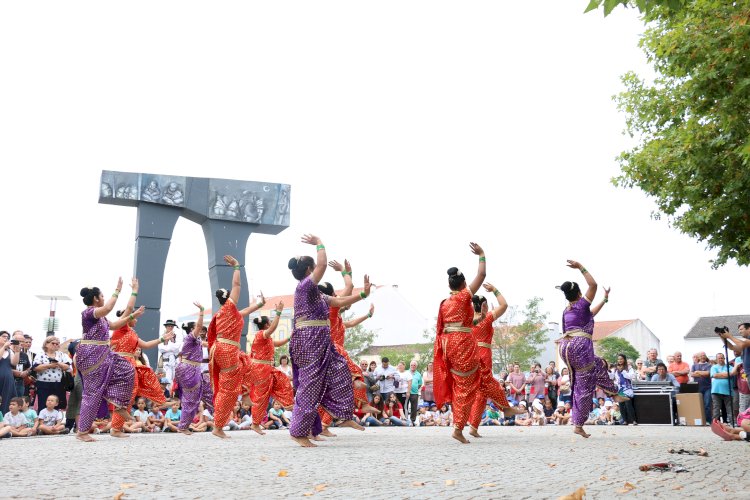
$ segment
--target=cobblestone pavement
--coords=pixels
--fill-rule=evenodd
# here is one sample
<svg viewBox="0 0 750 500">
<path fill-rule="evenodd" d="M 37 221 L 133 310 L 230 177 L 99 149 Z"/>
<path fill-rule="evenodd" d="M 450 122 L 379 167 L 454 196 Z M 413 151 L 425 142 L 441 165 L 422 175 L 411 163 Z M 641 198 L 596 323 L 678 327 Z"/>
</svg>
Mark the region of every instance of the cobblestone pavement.
<svg viewBox="0 0 750 500">
<path fill-rule="evenodd" d="M 750 454 L 748 442 L 722 442 L 706 428 L 650 426 L 628 427 L 589 427 L 592 437 L 588 440 L 572 435 L 570 427 L 547 427 L 537 428 L 482 428 L 483 437 L 463 446 L 450 438 L 450 428 L 370 428 L 363 432 L 336 428 L 338 437 L 328 439 L 316 449 L 303 449 L 293 444 L 286 431 L 270 431 L 263 437 L 249 431 L 232 432 L 226 442 L 207 433 L 188 436 L 173 434 L 134 435 L 124 440 L 99 435 L 97 443 L 81 443 L 71 436 L 2 439 L 0 447 L 5 465 L 0 498 L 112 498 L 122 492 L 122 498 L 254 498 L 267 497 L 388 498 L 558 498 L 585 486 L 587 498 L 750 498 L 750 474 L 746 465 Z M 639 464 L 671 461 L 684 465 L 690 472 L 640 472 Z M 700 449 L 707 449 L 709 457 L 669 454 L 668 448 Z M 625 494 L 626 482 L 635 487 Z"/>
</svg>

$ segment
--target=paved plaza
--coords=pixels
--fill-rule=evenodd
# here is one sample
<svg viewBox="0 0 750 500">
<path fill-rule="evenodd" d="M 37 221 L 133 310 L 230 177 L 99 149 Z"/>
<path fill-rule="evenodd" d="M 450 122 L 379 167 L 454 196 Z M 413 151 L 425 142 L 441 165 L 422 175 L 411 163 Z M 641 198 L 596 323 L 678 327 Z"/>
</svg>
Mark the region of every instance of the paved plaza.
<svg viewBox="0 0 750 500">
<path fill-rule="evenodd" d="M 134 435 L 124 440 L 100 434 L 96 443 L 81 443 L 72 436 L 3 439 L 0 444 L 5 460 L 5 473 L 0 490 L 1 498 L 254 498 L 285 497 L 366 498 L 471 498 L 556 499 L 585 486 L 587 498 L 750 498 L 750 474 L 747 466 L 750 444 L 743 442 L 722 442 L 706 428 L 651 426 L 625 427 L 586 427 L 593 435 L 588 440 L 572 435 L 570 427 L 482 428 L 483 437 L 463 446 L 450 438 L 450 428 L 370 428 L 363 432 L 337 428 L 338 437 L 328 439 L 316 449 L 303 449 L 293 444 L 286 431 L 270 431 L 263 437 L 250 431 L 230 432 L 231 439 L 223 442 L 207 433 L 188 436 L 173 434 Z M 689 472 L 640 472 L 640 464 L 671 461 L 682 464 Z M 670 448 L 696 450 L 702 447 L 709 453 L 708 457 L 667 453 Z"/>
</svg>

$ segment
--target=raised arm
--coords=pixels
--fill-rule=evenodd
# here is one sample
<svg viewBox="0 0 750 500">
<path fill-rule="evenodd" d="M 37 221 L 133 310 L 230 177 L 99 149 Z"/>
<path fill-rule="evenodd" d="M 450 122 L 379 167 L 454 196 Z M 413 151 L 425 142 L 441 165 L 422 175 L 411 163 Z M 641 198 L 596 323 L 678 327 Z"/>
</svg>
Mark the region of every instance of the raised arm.
<svg viewBox="0 0 750 500">
<path fill-rule="evenodd" d="M 349 261 L 345 259 L 345 263 L 343 266 L 335 260 L 328 263 L 328 265 L 337 271 L 341 273 L 344 279 L 345 285 L 342 295 L 345 296 L 351 295 L 353 290 L 353 283 L 351 267 Z"/>
<path fill-rule="evenodd" d="M 504 314 L 508 308 L 508 304 L 506 300 L 496 287 L 489 283 L 485 283 L 484 287 L 486 291 L 493 293 L 498 301 L 498 306 L 493 309 L 490 313 L 492 314 L 493 321 L 496 320 Z"/>
<path fill-rule="evenodd" d="M 230 255 L 225 255 L 224 260 L 228 265 L 232 266 L 234 270 L 232 280 L 232 286 L 229 298 L 233 301 L 236 306 L 239 299 L 241 288 L 241 278 L 240 269 L 241 267 L 237 259 Z"/>
<path fill-rule="evenodd" d="M 102 307 L 95 308 L 94 313 L 94 317 L 98 319 L 107 315 L 113 310 L 115 306 L 121 290 L 122 289 L 123 281 L 121 277 L 119 277 L 115 291 L 109 299 L 105 303 Z"/>
<path fill-rule="evenodd" d="M 144 314 L 145 310 L 145 306 L 141 306 L 141 307 L 131 313 L 127 315 L 123 315 L 115 320 L 110 322 L 110 330 L 116 330 L 126 325 L 128 321 L 138 318 Z"/>
<path fill-rule="evenodd" d="M 604 304 L 608 303 L 608 298 L 611 288 L 604 288 L 605 295 L 602 301 L 591 308 L 590 310 L 593 316 L 596 316 L 600 311 L 604 305 Z"/>
<path fill-rule="evenodd" d="M 133 277 L 130 284 L 132 291 L 125 308 L 122 312 L 121 316 L 126 316 L 130 314 L 135 308 L 135 301 L 136 303 L 139 288 L 139 284 L 138 279 Z"/>
<path fill-rule="evenodd" d="M 580 270 L 585 279 L 588 286 L 585 296 L 589 303 L 593 302 L 598 287 L 597 283 L 593 277 L 583 265 L 579 262 L 571 260 L 567 260 L 567 265 L 572 268 Z"/>
<path fill-rule="evenodd" d="M 374 304 L 371 304 L 368 314 L 359 317 L 348 321 L 344 321 L 343 324 L 345 328 L 350 328 L 362 323 L 367 319 L 372 317 L 374 310 Z"/>
<path fill-rule="evenodd" d="M 204 312 L 205 308 L 197 301 L 195 300 L 194 305 L 199 308 L 199 312 L 198 319 L 192 334 L 195 338 L 199 337 L 203 327 L 204 321 Z"/>
<path fill-rule="evenodd" d="M 266 330 L 263 336 L 267 339 L 271 337 L 278 325 L 284 306 L 283 301 L 281 301 L 275 305 L 275 316 Z"/>
<path fill-rule="evenodd" d="M 329 297 L 329 305 L 332 307 L 344 307 L 355 303 L 366 298 L 370 294 L 371 286 L 368 275 L 364 275 L 364 290 L 358 294 L 345 297 Z"/>
<path fill-rule="evenodd" d="M 327 257 L 325 247 L 319 237 L 311 234 L 307 234 L 302 237 L 302 242 L 311 245 L 316 245 L 317 253 L 316 260 L 316 264 L 312 273 L 311 278 L 315 284 L 318 284 L 321 280 L 325 273 L 327 265 Z"/>
<path fill-rule="evenodd" d="M 245 308 L 244 308 L 238 312 L 243 316 L 247 316 L 252 313 L 258 310 L 265 305 L 265 298 L 261 290 L 259 297 L 259 301 L 258 299 L 255 304 L 252 304 Z"/>
<path fill-rule="evenodd" d="M 486 277 L 486 260 L 484 252 L 480 245 L 479 245 L 471 241 L 470 246 L 472 253 L 479 256 L 478 271 L 475 277 L 469 285 L 472 295 L 476 294 Z"/>
</svg>

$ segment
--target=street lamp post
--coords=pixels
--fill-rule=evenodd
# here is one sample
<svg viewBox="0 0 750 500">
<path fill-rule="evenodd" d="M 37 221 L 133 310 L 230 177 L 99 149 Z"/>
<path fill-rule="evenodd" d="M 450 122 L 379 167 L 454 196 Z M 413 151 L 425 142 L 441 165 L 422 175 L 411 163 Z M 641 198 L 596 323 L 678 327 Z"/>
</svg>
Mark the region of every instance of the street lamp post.
<svg viewBox="0 0 750 500">
<path fill-rule="evenodd" d="M 46 332 L 48 337 L 55 335 L 55 330 L 59 328 L 59 321 L 55 317 L 56 309 L 58 300 L 71 300 L 69 297 L 61 295 L 36 295 L 36 297 L 42 300 L 50 300 L 50 310 L 48 319 L 46 321 Z"/>
</svg>

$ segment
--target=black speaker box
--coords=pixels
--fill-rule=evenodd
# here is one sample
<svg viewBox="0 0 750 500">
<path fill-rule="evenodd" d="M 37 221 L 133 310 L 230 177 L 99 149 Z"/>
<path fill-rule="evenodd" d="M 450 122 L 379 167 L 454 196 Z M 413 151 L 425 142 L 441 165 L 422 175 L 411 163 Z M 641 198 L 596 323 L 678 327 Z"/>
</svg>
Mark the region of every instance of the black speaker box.
<svg viewBox="0 0 750 500">
<path fill-rule="evenodd" d="M 637 424 L 650 424 L 673 425 L 673 418 L 670 394 L 636 394 L 633 401 L 636 417 Z"/>
</svg>

